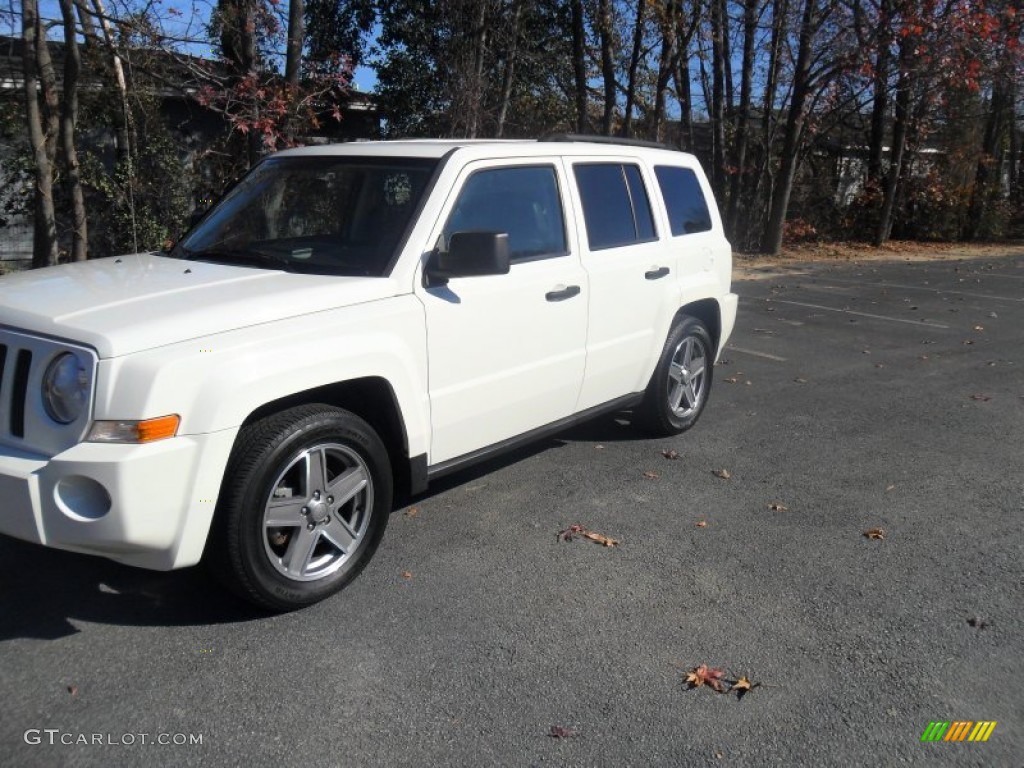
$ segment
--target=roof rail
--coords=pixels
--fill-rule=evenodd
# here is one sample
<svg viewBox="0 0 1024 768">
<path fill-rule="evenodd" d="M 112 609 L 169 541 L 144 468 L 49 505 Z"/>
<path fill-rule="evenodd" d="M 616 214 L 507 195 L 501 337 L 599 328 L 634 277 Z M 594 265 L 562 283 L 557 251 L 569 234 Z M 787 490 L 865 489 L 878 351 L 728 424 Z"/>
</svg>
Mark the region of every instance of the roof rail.
<svg viewBox="0 0 1024 768">
<path fill-rule="evenodd" d="M 540 141 L 559 142 L 583 142 L 653 148 L 667 150 L 675 150 L 664 143 L 645 140 L 613 136 L 574 134 L 561 133 L 544 136 Z"/>
</svg>

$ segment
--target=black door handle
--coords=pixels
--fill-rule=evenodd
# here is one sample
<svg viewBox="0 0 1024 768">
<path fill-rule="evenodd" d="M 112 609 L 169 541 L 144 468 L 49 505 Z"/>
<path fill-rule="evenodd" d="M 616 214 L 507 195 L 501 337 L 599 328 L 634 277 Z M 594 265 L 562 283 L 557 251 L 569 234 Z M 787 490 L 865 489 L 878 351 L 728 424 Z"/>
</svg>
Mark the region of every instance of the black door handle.
<svg viewBox="0 0 1024 768">
<path fill-rule="evenodd" d="M 670 270 L 668 267 L 661 267 L 657 269 L 645 272 L 645 278 L 648 280 L 654 280 L 659 279 L 669 274 Z"/>
<path fill-rule="evenodd" d="M 551 291 L 545 294 L 546 300 L 550 302 L 561 301 L 568 299 L 580 294 L 581 290 L 579 286 L 575 285 L 571 285 L 561 290 Z"/>
</svg>

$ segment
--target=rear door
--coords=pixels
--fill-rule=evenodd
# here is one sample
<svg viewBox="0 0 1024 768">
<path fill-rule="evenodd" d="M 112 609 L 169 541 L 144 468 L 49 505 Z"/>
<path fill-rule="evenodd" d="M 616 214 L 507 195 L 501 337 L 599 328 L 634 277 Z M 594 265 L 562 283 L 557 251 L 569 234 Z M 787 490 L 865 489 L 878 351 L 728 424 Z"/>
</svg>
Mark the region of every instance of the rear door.
<svg viewBox="0 0 1024 768">
<path fill-rule="evenodd" d="M 564 170 L 557 159 L 532 158 L 522 161 L 489 161 L 470 164 L 461 174 L 432 240 L 443 249 L 453 233 L 471 231 L 508 233 L 512 265 L 508 275 L 456 278 L 441 287 L 416 287 L 426 312 L 429 388 L 432 434 L 430 463 L 434 465 L 462 456 L 571 415 L 577 400 L 584 371 L 587 315 L 587 280 L 566 224 L 563 202 L 566 185 Z"/>
<path fill-rule="evenodd" d="M 673 272 L 675 264 L 660 237 L 661 216 L 656 216 L 652 207 L 654 183 L 647 169 L 635 159 L 598 158 L 573 159 L 570 172 L 574 181 L 575 204 L 583 217 L 577 217 L 583 264 L 590 284 L 586 373 L 576 410 L 583 410 L 645 388 L 672 313 L 678 305 L 678 289 Z"/>
</svg>

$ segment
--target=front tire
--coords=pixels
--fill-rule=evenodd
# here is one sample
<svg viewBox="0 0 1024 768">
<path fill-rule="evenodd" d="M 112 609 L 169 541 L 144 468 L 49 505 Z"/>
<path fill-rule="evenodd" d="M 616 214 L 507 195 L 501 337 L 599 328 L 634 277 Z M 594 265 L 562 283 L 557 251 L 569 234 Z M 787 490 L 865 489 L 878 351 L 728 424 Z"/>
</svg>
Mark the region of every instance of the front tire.
<svg viewBox="0 0 1024 768">
<path fill-rule="evenodd" d="M 645 431 L 658 436 L 670 436 L 684 432 L 697 422 L 706 404 L 712 384 L 714 359 L 714 344 L 706 327 L 697 318 L 684 315 L 677 319 L 671 329 L 642 403 L 636 413 L 638 423 Z"/>
<path fill-rule="evenodd" d="M 392 472 L 385 446 L 367 422 L 347 411 L 322 404 L 292 408 L 242 427 L 224 477 L 207 559 L 227 588 L 259 606 L 278 611 L 289 611 L 315 603 L 339 591 L 360 572 L 374 553 L 383 534 L 392 505 Z"/>
</svg>

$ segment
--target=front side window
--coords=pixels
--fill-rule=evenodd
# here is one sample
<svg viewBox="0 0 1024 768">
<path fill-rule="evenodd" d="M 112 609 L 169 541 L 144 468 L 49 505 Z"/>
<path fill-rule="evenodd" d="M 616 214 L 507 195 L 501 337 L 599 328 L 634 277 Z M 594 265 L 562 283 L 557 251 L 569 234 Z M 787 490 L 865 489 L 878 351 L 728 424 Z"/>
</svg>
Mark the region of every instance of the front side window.
<svg viewBox="0 0 1024 768">
<path fill-rule="evenodd" d="M 284 269 L 290 271 L 357 276 L 383 276 L 389 272 L 399 245 L 433 172 L 436 161 L 413 158 L 369 158 L 322 156 L 270 159 L 253 169 L 176 247 L 171 255 L 185 258 Z"/>
<path fill-rule="evenodd" d="M 656 235 L 649 198 L 639 168 L 634 165 L 615 163 L 588 163 L 574 166 L 574 172 L 581 197 L 590 250 L 598 250 L 654 240 Z"/>
<path fill-rule="evenodd" d="M 518 166 L 477 171 L 468 178 L 460 193 L 443 231 L 445 244 L 456 232 L 492 232 L 509 234 L 510 259 L 513 263 L 567 254 L 564 219 L 555 170 L 550 166 Z"/>
<path fill-rule="evenodd" d="M 669 166 L 655 166 L 655 172 L 670 220 L 672 236 L 677 236 L 708 231 L 713 229 L 708 205 L 699 181 L 692 169 Z"/>
</svg>

